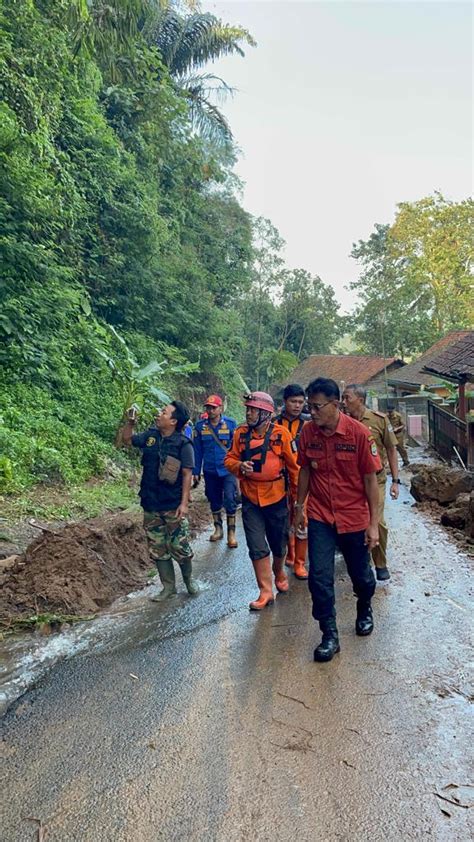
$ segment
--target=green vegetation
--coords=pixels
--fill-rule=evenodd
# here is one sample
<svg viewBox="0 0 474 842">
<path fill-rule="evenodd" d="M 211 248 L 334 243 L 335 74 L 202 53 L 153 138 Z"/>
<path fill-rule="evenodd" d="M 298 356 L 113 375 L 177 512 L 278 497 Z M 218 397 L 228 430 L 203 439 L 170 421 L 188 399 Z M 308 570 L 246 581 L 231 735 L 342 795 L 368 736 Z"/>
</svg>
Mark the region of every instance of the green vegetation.
<svg viewBox="0 0 474 842">
<path fill-rule="evenodd" d="M 381 332 L 383 331 L 386 354 L 402 357 L 423 351 L 449 330 L 460 328 L 471 328 L 474 322 L 474 306 L 472 294 L 472 275 L 474 260 L 474 242 L 472 236 L 474 220 L 474 201 L 468 200 L 457 203 L 446 200 L 439 193 L 416 202 L 400 204 L 393 226 L 376 224 L 374 232 L 367 241 L 361 241 L 353 247 L 352 256 L 362 264 L 362 275 L 351 287 L 359 292 L 360 302 L 354 317 L 355 337 L 361 349 L 367 353 L 381 353 Z"/>
<path fill-rule="evenodd" d="M 249 32 L 194 9 L 184 16 L 169 5 L 137 0 L 87 3 L 77 0 L 5 0 L 1 15 L 1 204 L 3 277 L 0 296 L 0 492 L 21 492 L 38 482 L 78 483 L 103 472 L 109 460 L 125 461 L 112 444 L 126 405 L 135 402 L 148 419 L 154 404 L 175 393 L 197 407 L 205 390 L 224 387 L 234 412 L 244 385 L 265 384 L 294 364 L 294 346 L 287 347 L 279 329 L 278 279 L 270 267 L 264 280 L 272 296 L 266 305 L 271 323 L 254 356 L 247 351 L 254 345 L 254 304 L 261 292 L 256 255 L 269 246 L 257 225 L 238 203 L 232 166 L 235 160 L 230 130 L 212 99 L 213 78 L 200 70 L 209 60 L 254 44 Z"/>
<path fill-rule="evenodd" d="M 239 203 L 239 182 L 232 170 L 237 153 L 231 130 L 219 108 L 220 99 L 231 92 L 226 82 L 209 73 L 209 62 L 230 52 L 241 56 L 255 45 L 250 32 L 201 12 L 196 4 L 141 0 L 4 0 L 0 14 L 0 251 L 2 270 L 0 289 L 0 492 L 27 501 L 27 490 L 39 483 L 63 483 L 75 488 L 63 511 L 80 511 L 78 485 L 104 473 L 111 462 L 125 468 L 131 458 L 113 447 L 117 429 L 127 405 L 136 402 L 145 421 L 150 419 L 155 403 L 177 394 L 196 411 L 206 391 L 224 390 L 231 414 L 241 413 L 240 396 L 245 386 L 265 388 L 281 378 L 310 353 L 328 353 L 349 330 L 330 287 L 303 269 L 288 270 L 282 259 L 283 241 L 268 219 L 252 219 Z M 401 207 L 395 226 L 354 249 L 365 269 L 358 286 L 362 303 L 355 317 L 359 347 L 381 351 L 374 328 L 382 299 L 385 313 L 398 313 L 397 333 L 387 332 L 387 352 L 416 350 L 446 327 L 465 324 L 467 255 L 465 245 L 468 205 L 452 206 L 439 198 Z M 90 489 L 84 491 L 84 512 L 94 512 Z M 387 294 L 387 279 L 395 272 L 396 296 Z M 436 253 L 431 252 L 430 218 L 436 230 Z M 447 296 L 439 289 L 442 276 L 450 279 Z M 413 314 L 400 325 L 404 306 Z M 442 238 L 449 217 L 449 239 Z"/>
<path fill-rule="evenodd" d="M 17 633 L 20 631 L 30 631 L 39 630 L 41 633 L 48 634 L 54 631 L 59 631 L 62 626 L 82 621 L 94 619 L 95 615 L 78 616 L 45 612 L 46 613 L 37 614 L 24 618 L 13 618 L 7 623 L 2 621 L 0 635 L 0 641 L 8 635 Z"/>
<path fill-rule="evenodd" d="M 132 508 L 138 508 L 137 483 L 133 481 L 133 474 L 127 471 L 117 478 L 105 478 L 90 480 L 86 483 L 76 484 L 60 487 L 56 484 L 48 486 L 37 486 L 6 498 L 2 503 L 2 519 L 9 523 L 31 517 L 47 521 L 62 520 L 71 520 L 98 516 L 107 511 L 114 511 Z M 10 537 L 5 533 L 3 539 L 8 541 Z"/>
</svg>

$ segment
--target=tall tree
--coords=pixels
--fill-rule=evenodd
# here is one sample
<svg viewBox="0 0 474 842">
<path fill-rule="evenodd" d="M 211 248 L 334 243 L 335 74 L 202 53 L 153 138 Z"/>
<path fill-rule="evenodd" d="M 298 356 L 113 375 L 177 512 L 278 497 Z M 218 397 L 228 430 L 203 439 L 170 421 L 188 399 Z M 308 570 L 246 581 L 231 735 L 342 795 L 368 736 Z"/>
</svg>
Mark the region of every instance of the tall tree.
<svg viewBox="0 0 474 842">
<path fill-rule="evenodd" d="M 254 257 L 251 288 L 241 304 L 243 319 L 243 330 L 246 341 L 246 347 L 244 353 L 244 364 L 245 378 L 253 388 L 263 388 L 271 378 L 267 371 L 274 353 L 278 349 L 277 334 L 278 327 L 277 302 L 280 294 L 284 263 L 282 253 L 284 242 L 277 230 L 268 219 L 260 217 L 254 221 L 253 231 Z"/>
<path fill-rule="evenodd" d="M 313 276 L 306 270 L 298 269 L 284 272 L 279 312 L 280 338 L 279 348 L 293 353 L 299 361 L 311 354 L 328 353 L 342 332 L 342 322 L 338 314 L 339 307 L 332 288 L 328 286 L 317 276 Z"/>
<path fill-rule="evenodd" d="M 255 46 L 255 41 L 247 30 L 242 27 L 225 24 L 214 15 L 197 11 L 192 14 L 182 15 L 175 9 L 169 7 L 156 13 L 155 19 L 147 24 L 145 32 L 148 43 L 158 48 L 163 60 L 189 104 L 191 117 L 194 127 L 204 136 L 219 144 L 229 143 L 232 139 L 232 133 L 228 122 L 217 106 L 233 91 L 221 78 L 207 72 L 199 72 L 201 68 L 223 56 L 233 54 L 244 56 L 243 44 Z"/>
<path fill-rule="evenodd" d="M 359 301 L 353 316 L 356 340 L 363 351 L 381 353 L 403 357 L 423 350 L 448 330 L 470 326 L 474 317 L 470 287 L 472 283 L 473 248 L 472 239 L 473 203 L 469 200 L 458 203 L 450 202 L 438 194 L 413 203 L 401 203 L 393 225 L 377 225 L 368 240 L 354 244 L 351 254 L 361 265 L 362 271 L 358 280 L 350 286 L 359 293 Z"/>
<path fill-rule="evenodd" d="M 389 247 L 390 225 L 375 224 L 375 229 L 367 241 L 360 241 L 353 246 L 351 256 L 360 263 L 362 270 L 358 280 L 350 285 L 358 294 L 358 301 L 351 319 L 354 330 L 354 338 L 360 350 L 372 354 L 404 357 L 417 351 L 429 344 L 430 336 L 429 324 L 405 276 L 405 262 L 394 257 Z"/>
<path fill-rule="evenodd" d="M 413 293 L 423 308 L 432 326 L 433 335 L 438 335 L 453 328 L 472 326 L 474 314 L 474 300 L 472 296 L 472 286 L 474 263 L 474 203 L 471 198 L 461 202 L 452 202 L 438 193 L 413 203 L 401 203 L 394 223 L 389 234 L 389 249 L 395 260 L 404 263 L 406 283 L 413 289 Z"/>
</svg>

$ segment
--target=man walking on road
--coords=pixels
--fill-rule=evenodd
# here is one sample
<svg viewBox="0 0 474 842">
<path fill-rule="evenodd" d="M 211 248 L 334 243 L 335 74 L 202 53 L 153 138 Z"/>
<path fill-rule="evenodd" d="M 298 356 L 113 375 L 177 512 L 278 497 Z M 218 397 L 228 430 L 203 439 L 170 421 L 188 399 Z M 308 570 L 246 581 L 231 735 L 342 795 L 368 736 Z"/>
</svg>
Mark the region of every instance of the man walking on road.
<svg viewBox="0 0 474 842">
<path fill-rule="evenodd" d="M 298 384 L 288 384 L 285 388 L 283 394 L 284 406 L 282 412 L 276 418 L 276 422 L 287 429 L 297 446 L 306 419 L 302 417 L 305 403 L 305 394 L 303 388 Z M 293 569 L 296 578 L 306 580 L 308 576 L 305 565 L 307 552 L 307 529 L 304 523 L 297 533 L 294 526 L 295 512 L 294 505 L 296 501 L 288 489 L 288 500 L 290 519 L 289 535 L 285 565 Z"/>
<path fill-rule="evenodd" d="M 234 434 L 232 446 L 225 458 L 225 465 L 235 476 L 239 476 L 242 496 L 242 518 L 249 552 L 259 589 L 259 597 L 249 605 L 251 610 L 260 610 L 274 602 L 272 568 L 277 590 L 282 593 L 287 592 L 289 588 L 288 579 L 284 571 L 284 559 L 288 537 L 288 509 L 285 479 L 286 470 L 291 491 L 295 495 L 298 473 L 296 458 L 296 446 L 287 430 L 272 421 L 274 402 L 270 395 L 264 392 L 257 391 L 245 398 L 246 414 L 246 424 L 238 427 Z M 273 566 L 270 560 L 270 550 L 273 555 Z"/>
<path fill-rule="evenodd" d="M 407 450 L 405 444 L 405 439 L 404 435 L 405 431 L 405 425 L 403 421 L 401 413 L 394 408 L 393 404 L 389 404 L 387 413 L 397 440 L 397 450 L 402 458 L 404 468 L 410 464 Z"/>
<path fill-rule="evenodd" d="M 235 420 L 222 414 L 223 410 L 223 401 L 219 395 L 210 395 L 205 402 L 206 417 L 196 422 L 193 439 L 195 456 L 194 479 L 194 488 L 200 482 L 201 467 L 204 475 L 206 497 L 209 502 L 214 523 L 214 530 L 209 540 L 215 542 L 223 538 L 223 530 L 222 509 L 225 509 L 227 517 L 227 543 L 230 548 L 238 547 L 236 536 L 237 481 L 224 465 L 225 456 L 231 444 L 236 425 Z"/>
<path fill-rule="evenodd" d="M 366 405 L 366 390 L 361 384 L 351 384 L 346 387 L 342 397 L 344 406 L 349 415 L 359 421 L 371 431 L 379 454 L 382 460 L 384 451 L 386 452 L 392 477 L 390 492 L 391 499 L 398 499 L 400 482 L 398 474 L 397 440 L 389 420 L 383 413 L 370 410 Z M 377 581 L 385 581 L 391 579 L 387 564 L 388 529 L 384 519 L 384 512 L 387 477 L 384 465 L 377 474 L 379 501 L 378 517 L 379 521 L 379 545 L 373 548 L 372 557 L 376 570 Z"/>
<path fill-rule="evenodd" d="M 299 440 L 298 461 L 301 467 L 298 482 L 296 525 L 304 520 L 303 508 L 307 497 L 309 554 L 309 584 L 313 605 L 313 617 L 318 620 L 322 634 L 322 641 L 314 652 L 314 661 L 330 661 L 340 649 L 335 610 L 334 569 L 336 546 L 341 550 L 357 597 L 356 633 L 361 636 L 369 635 L 373 630 L 371 599 L 375 590 L 375 580 L 369 560 L 369 550 L 378 545 L 378 491 L 376 474 L 382 467 L 372 434 L 361 424 L 340 411 L 340 394 L 338 384 L 331 379 L 319 378 L 310 383 L 307 390 L 308 402 L 312 420 L 303 429 Z"/>
<path fill-rule="evenodd" d="M 199 589 L 192 577 L 192 563 L 193 553 L 189 541 L 188 505 L 194 464 L 193 444 L 185 435 L 183 430 L 189 418 L 188 410 L 182 402 L 176 400 L 164 407 L 155 419 L 155 426 L 135 435 L 136 413 L 130 411 L 127 423 L 123 429 L 123 443 L 139 448 L 142 452 L 141 462 L 143 469 L 139 495 L 144 512 L 144 524 L 151 556 L 156 565 L 163 589 L 152 601 L 160 601 L 177 594 L 173 559 L 179 564 L 187 591 L 192 595 L 198 593 Z"/>
</svg>

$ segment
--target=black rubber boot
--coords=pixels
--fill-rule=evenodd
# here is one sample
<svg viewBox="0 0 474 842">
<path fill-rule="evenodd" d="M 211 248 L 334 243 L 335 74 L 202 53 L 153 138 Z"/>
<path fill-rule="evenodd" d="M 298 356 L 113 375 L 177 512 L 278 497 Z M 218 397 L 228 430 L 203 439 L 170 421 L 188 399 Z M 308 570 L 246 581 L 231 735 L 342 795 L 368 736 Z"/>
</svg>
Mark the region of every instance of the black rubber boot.
<svg viewBox="0 0 474 842">
<path fill-rule="evenodd" d="M 376 577 L 378 581 L 385 581 L 390 579 L 391 578 L 390 573 L 387 567 L 376 567 Z"/>
<path fill-rule="evenodd" d="M 184 582 L 189 595 L 194 595 L 199 594 L 200 590 L 199 586 L 193 578 L 192 575 L 192 563 L 191 558 L 180 563 L 181 570 Z"/>
<path fill-rule="evenodd" d="M 370 601 L 358 599 L 357 604 L 357 617 L 355 627 L 357 636 L 366 636 L 371 634 L 374 628 L 373 615 Z"/>
<path fill-rule="evenodd" d="M 170 558 L 163 560 L 157 560 L 156 563 L 160 580 L 164 588 L 156 596 L 150 597 L 150 600 L 154 602 L 161 602 L 177 594 L 175 582 L 175 575 L 173 562 Z"/>
<path fill-rule="evenodd" d="M 320 628 L 322 632 L 322 640 L 318 647 L 314 650 L 314 661 L 319 662 L 326 662 L 332 660 L 335 654 L 340 651 L 338 632 L 335 619 L 333 619 L 320 621 Z"/>
</svg>

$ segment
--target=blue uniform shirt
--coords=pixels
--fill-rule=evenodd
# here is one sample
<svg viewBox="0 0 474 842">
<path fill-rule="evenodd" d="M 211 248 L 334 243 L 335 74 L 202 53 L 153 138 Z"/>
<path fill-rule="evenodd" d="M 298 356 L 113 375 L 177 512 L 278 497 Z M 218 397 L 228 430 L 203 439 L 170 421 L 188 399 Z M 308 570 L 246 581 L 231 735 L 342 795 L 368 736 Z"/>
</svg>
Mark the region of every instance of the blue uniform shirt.
<svg viewBox="0 0 474 842">
<path fill-rule="evenodd" d="M 227 453 L 215 440 L 210 429 L 210 422 L 206 419 L 201 419 L 195 424 L 193 440 L 195 455 L 195 467 L 193 472 L 197 477 L 201 472 L 212 473 L 222 476 L 228 475 L 228 471 L 224 466 L 224 459 Z M 233 434 L 237 426 L 236 420 L 223 415 L 218 425 L 211 427 L 215 434 L 227 449 L 232 445 Z"/>
</svg>

